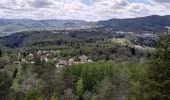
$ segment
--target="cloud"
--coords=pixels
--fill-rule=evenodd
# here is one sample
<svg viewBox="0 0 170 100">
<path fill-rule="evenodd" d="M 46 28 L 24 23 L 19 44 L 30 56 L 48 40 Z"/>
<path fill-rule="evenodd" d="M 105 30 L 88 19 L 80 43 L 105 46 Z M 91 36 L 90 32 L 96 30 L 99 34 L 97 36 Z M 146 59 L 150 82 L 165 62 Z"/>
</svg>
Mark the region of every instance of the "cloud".
<svg viewBox="0 0 170 100">
<path fill-rule="evenodd" d="M 126 0 L 92 0 L 92 5 L 95 6 L 99 6 L 108 7 L 112 6 L 113 8 L 117 8 L 124 7 L 128 5 L 128 1 Z"/>
<path fill-rule="evenodd" d="M 74 19 L 91 21 L 104 20 L 114 18 L 125 18 L 138 17 L 150 15 L 154 14 L 163 15 L 170 14 L 168 10 L 170 6 L 169 0 L 148 0 L 149 3 L 139 2 L 141 3 L 130 2 L 127 0 L 89 0 L 90 5 L 89 3 L 88 5 L 82 2 L 82 0 L 0 0 L 0 16 L 3 18 L 22 18 L 43 19 Z"/>
<path fill-rule="evenodd" d="M 139 16 L 143 14 L 144 15 L 148 15 L 152 12 L 149 11 L 153 8 L 149 5 L 146 5 L 142 3 L 134 3 L 132 4 L 128 7 L 126 12 L 127 12 L 131 13 L 134 17 Z"/>
<path fill-rule="evenodd" d="M 27 2 L 29 3 L 28 4 L 32 7 L 38 8 L 49 7 L 54 4 L 54 1 L 48 0 L 31 0 Z"/>
<path fill-rule="evenodd" d="M 153 1 L 161 3 L 170 3 L 170 0 L 153 0 Z"/>
</svg>

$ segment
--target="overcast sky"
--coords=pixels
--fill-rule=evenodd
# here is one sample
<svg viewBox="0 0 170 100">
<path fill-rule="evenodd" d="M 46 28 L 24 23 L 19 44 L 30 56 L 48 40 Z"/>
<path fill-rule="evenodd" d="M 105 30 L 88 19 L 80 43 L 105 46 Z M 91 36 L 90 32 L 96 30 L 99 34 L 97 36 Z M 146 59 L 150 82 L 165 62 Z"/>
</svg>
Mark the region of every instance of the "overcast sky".
<svg viewBox="0 0 170 100">
<path fill-rule="evenodd" d="M 114 18 L 129 18 L 146 16 L 151 15 L 170 15 L 170 9 L 169 11 L 170 5 L 170 0 L 0 0 L 0 18 L 13 18 L 20 19 L 24 18 L 29 19 L 75 19 L 80 20 L 93 21 L 104 20 Z"/>
</svg>

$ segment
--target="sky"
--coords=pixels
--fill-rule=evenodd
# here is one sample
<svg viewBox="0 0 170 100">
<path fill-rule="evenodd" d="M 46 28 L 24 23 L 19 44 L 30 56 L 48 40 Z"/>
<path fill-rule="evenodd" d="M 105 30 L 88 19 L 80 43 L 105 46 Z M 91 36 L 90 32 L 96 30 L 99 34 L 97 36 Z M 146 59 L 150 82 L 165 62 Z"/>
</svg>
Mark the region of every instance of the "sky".
<svg viewBox="0 0 170 100">
<path fill-rule="evenodd" d="M 170 8 L 170 0 L 0 0 L 0 18 L 17 19 L 52 19 L 69 20 L 73 20 L 71 19 L 77 20 L 94 21 L 105 20 L 113 18 L 130 18 L 147 16 L 152 15 L 170 15 L 170 12 L 168 8 Z"/>
</svg>

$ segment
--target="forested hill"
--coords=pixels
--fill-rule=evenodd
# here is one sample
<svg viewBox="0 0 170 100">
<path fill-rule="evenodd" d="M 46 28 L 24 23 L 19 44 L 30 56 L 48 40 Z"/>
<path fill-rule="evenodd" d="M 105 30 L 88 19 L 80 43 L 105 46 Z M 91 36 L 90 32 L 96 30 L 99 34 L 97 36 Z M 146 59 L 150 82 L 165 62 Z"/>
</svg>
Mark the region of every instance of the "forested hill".
<svg viewBox="0 0 170 100">
<path fill-rule="evenodd" d="M 56 29 L 62 27 L 68 27 L 73 28 L 78 27 L 87 22 L 79 20 L 54 20 L 56 19 L 41 20 L 25 19 L 0 19 L 0 36 L 10 35 L 12 33 L 24 31 L 39 30 L 47 30 Z"/>
<path fill-rule="evenodd" d="M 170 26 L 170 15 L 165 16 L 161 16 L 153 15 L 152 16 L 142 17 L 137 18 L 121 19 L 112 19 L 104 21 L 100 21 L 96 24 L 99 26 L 103 28 L 110 28 L 114 30 L 115 31 L 161 31 L 165 30 L 167 26 Z"/>
<path fill-rule="evenodd" d="M 61 26 L 67 23 L 81 24 L 86 22 L 85 21 L 79 20 L 58 20 L 52 19 L 44 20 L 40 20 L 26 19 L 0 19 L 0 26 L 4 26 L 8 25 L 13 24 L 21 25 L 29 27 L 41 27 L 45 26 L 43 27 L 48 26 Z"/>
<path fill-rule="evenodd" d="M 1 38 L 3 36 L 9 35 L 13 33 L 25 31 L 46 30 L 54 30 L 56 29 L 61 30 L 59 29 L 63 28 L 80 29 L 89 29 L 93 27 L 93 28 L 108 29 L 108 28 L 114 30 L 112 31 L 138 32 L 147 32 L 145 31 L 156 32 L 165 31 L 170 25 L 170 15 L 165 16 L 161 16 L 153 15 L 152 16 L 142 17 L 137 18 L 119 19 L 112 19 L 103 21 L 93 22 L 87 22 L 79 20 L 56 20 L 52 19 L 46 20 L 41 20 L 23 19 L 0 19 L 0 34 Z"/>
</svg>

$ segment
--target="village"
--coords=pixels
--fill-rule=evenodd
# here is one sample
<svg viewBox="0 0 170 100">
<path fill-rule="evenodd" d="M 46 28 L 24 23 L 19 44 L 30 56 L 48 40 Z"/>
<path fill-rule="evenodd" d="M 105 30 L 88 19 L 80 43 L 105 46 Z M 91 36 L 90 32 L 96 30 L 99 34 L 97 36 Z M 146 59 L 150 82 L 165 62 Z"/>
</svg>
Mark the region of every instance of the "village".
<svg viewBox="0 0 170 100">
<path fill-rule="evenodd" d="M 35 62 L 38 56 L 40 59 L 40 61 L 50 62 L 54 62 L 55 63 L 55 67 L 58 68 L 60 68 L 66 66 L 76 64 L 80 64 L 91 63 L 94 61 L 88 58 L 88 56 L 84 55 L 83 55 L 76 57 L 72 57 L 68 59 L 60 58 L 59 56 L 61 52 L 62 51 L 58 50 L 54 51 L 55 50 L 48 51 L 44 51 L 38 50 L 40 51 L 27 53 L 27 56 L 26 54 L 24 58 L 21 54 L 22 53 L 18 53 L 18 57 L 17 59 L 19 60 L 15 61 L 15 65 L 16 64 L 20 65 L 24 63 L 31 64 L 35 64 Z"/>
</svg>

